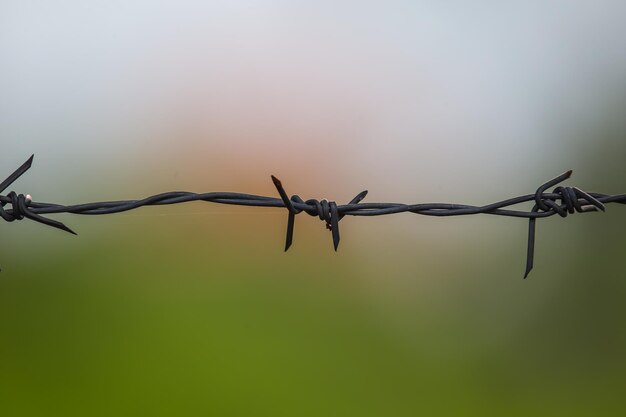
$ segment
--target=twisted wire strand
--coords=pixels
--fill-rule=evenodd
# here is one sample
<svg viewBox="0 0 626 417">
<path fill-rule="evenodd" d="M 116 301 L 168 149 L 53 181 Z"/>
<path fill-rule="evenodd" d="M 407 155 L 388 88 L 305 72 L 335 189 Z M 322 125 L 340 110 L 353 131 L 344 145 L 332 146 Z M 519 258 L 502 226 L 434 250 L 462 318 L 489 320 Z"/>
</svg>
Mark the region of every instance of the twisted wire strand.
<svg viewBox="0 0 626 417">
<path fill-rule="evenodd" d="M 326 228 L 331 231 L 334 249 L 337 250 L 340 241 L 339 222 L 345 216 L 378 216 L 408 212 L 416 214 L 439 217 L 484 214 L 523 218 L 529 219 L 525 279 L 533 268 L 536 227 L 537 219 L 557 215 L 565 217 L 576 212 L 582 213 L 605 210 L 608 203 L 626 204 L 626 194 L 612 195 L 582 191 L 576 187 L 559 186 L 548 192 L 550 188 L 569 178 L 572 173 L 571 169 L 541 185 L 534 193 L 511 198 L 482 206 L 450 203 L 425 203 L 413 204 L 391 203 L 361 203 L 368 191 L 359 192 L 348 204 L 340 205 L 333 201 L 310 199 L 305 201 L 297 195 L 288 196 L 280 180 L 271 176 L 280 198 L 232 192 L 217 192 L 199 193 L 175 191 L 163 193 L 137 200 L 108 201 L 69 205 L 34 202 L 30 196 L 9 192 L 6 196 L 0 195 L 0 217 L 9 222 L 26 218 L 74 234 L 74 231 L 61 222 L 42 216 L 47 214 L 66 213 L 85 215 L 101 215 L 119 213 L 147 206 L 169 205 L 197 201 L 244 206 L 287 208 L 288 216 L 285 251 L 292 245 L 296 214 L 304 212 L 311 216 L 317 216 L 326 223 Z M 34 155 L 0 184 L 1 193 L 32 166 Z M 530 212 L 509 208 L 524 202 L 535 202 Z"/>
</svg>

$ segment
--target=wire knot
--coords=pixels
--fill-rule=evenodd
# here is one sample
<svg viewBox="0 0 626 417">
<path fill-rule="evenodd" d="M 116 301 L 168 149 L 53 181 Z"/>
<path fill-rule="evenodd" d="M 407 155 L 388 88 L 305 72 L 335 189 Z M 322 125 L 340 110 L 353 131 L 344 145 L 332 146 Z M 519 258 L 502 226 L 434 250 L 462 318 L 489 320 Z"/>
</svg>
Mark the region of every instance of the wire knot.
<svg viewBox="0 0 626 417">
<path fill-rule="evenodd" d="M 40 223 L 66 231 L 73 234 L 77 234 L 62 223 L 42 216 L 32 211 L 29 207 L 33 204 L 30 195 L 17 194 L 12 191 L 5 196 L 0 195 L 0 217 L 8 222 L 12 222 L 16 220 L 20 220 L 27 218 Z M 34 156 L 31 156 L 28 160 L 17 169 L 3 181 L 0 184 L 0 194 L 23 174 L 31 168 Z M 12 206 L 8 210 L 4 208 L 8 203 Z"/>
<path fill-rule="evenodd" d="M 295 195 L 290 199 L 293 202 L 306 205 L 309 207 L 303 211 L 312 216 L 318 216 L 320 220 L 325 221 L 327 230 L 332 231 L 333 216 L 339 217 L 339 213 L 337 209 L 337 204 L 333 201 L 329 201 L 326 199 L 319 200 L 315 199 L 310 199 L 303 202 L 299 196 Z"/>
<path fill-rule="evenodd" d="M 28 216 L 27 206 L 30 204 L 30 198 L 22 194 L 19 195 L 12 191 L 0 202 L 0 217 L 8 222 L 12 222 L 16 220 L 21 220 Z M 11 204 L 11 209 L 5 210 L 4 205 Z"/>
<path fill-rule="evenodd" d="M 605 212 L 605 205 L 595 197 L 588 193 L 576 187 L 562 186 L 558 186 L 550 193 L 545 193 L 547 189 L 571 177 L 572 171 L 570 170 L 557 177 L 541 185 L 536 191 L 534 197 L 535 205 L 531 211 L 532 213 L 545 212 L 544 216 L 529 217 L 529 226 L 527 252 L 527 261 L 526 270 L 524 278 L 528 276 L 533 267 L 536 221 L 537 217 L 545 217 L 557 214 L 564 218 L 569 214 L 577 212 L 581 213 L 600 210 Z M 559 200 L 560 204 L 556 202 Z"/>
<path fill-rule="evenodd" d="M 600 210 L 605 211 L 605 206 L 598 199 L 576 187 L 563 186 L 559 186 L 554 189 L 551 194 L 544 194 L 547 189 L 552 186 L 557 184 L 571 176 L 572 171 L 570 170 L 551 180 L 540 186 L 537 190 L 534 197 L 536 205 L 533 209 L 534 213 L 539 210 L 558 214 L 562 217 L 567 217 L 568 214 L 578 213 Z M 561 204 L 557 204 L 556 200 L 560 200 Z"/>
<path fill-rule="evenodd" d="M 318 216 L 320 220 L 325 221 L 327 230 L 331 231 L 332 235 L 334 249 L 337 250 L 340 241 L 339 226 L 339 222 L 345 215 L 334 201 L 311 199 L 304 201 L 296 194 L 289 198 L 280 181 L 276 177 L 272 176 L 273 183 L 276 187 L 285 206 L 289 211 L 285 250 L 286 252 L 292 244 L 295 221 L 295 215 L 303 211 L 312 216 Z M 351 200 L 349 204 L 357 204 L 365 198 L 367 191 L 363 191 Z"/>
</svg>

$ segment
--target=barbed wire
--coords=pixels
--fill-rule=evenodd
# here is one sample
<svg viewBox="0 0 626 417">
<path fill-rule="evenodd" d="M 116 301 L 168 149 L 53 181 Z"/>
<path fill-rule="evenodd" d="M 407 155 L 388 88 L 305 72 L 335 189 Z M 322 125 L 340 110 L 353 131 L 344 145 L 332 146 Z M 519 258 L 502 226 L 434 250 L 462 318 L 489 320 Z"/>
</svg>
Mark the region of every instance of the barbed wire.
<svg viewBox="0 0 626 417">
<path fill-rule="evenodd" d="M 8 222 L 26 218 L 74 234 L 74 231 L 61 222 L 42 216 L 46 214 L 67 213 L 85 215 L 102 215 L 124 212 L 146 206 L 168 205 L 196 201 L 201 201 L 242 206 L 287 208 L 288 216 L 285 251 L 292 245 L 296 214 L 304 212 L 323 220 L 332 234 L 333 245 L 336 252 L 340 241 L 339 222 L 344 216 L 373 216 L 388 215 L 408 212 L 422 215 L 443 217 L 482 214 L 524 218 L 529 220 L 526 266 L 524 278 L 528 276 L 533 267 L 537 219 L 557 215 L 565 217 L 576 212 L 583 213 L 595 211 L 605 211 L 605 204 L 610 203 L 626 204 L 626 194 L 610 195 L 583 191 L 577 187 L 559 186 L 547 193 L 548 189 L 569 178 L 573 174 L 570 170 L 542 184 L 534 193 L 511 198 L 482 206 L 448 203 L 428 203 L 412 204 L 390 203 L 361 203 L 368 191 L 359 192 L 348 204 L 340 205 L 333 201 L 312 199 L 304 200 L 297 195 L 288 196 L 280 180 L 271 176 L 280 198 L 232 192 L 212 192 L 204 193 L 182 192 L 168 192 L 137 200 L 110 201 L 68 205 L 34 202 L 30 195 L 18 194 L 12 191 L 6 195 L 0 195 L 0 217 Z M 0 184 L 0 194 L 32 166 L 34 154 Z M 526 202 L 535 202 L 530 212 L 509 208 Z M 4 209 L 8 204 L 12 207 Z"/>
</svg>

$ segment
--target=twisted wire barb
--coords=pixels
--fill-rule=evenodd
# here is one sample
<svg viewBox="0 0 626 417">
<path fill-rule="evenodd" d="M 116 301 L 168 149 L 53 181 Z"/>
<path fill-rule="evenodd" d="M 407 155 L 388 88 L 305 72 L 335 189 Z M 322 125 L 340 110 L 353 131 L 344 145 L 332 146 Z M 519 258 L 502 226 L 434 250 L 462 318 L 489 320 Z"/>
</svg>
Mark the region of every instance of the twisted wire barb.
<svg viewBox="0 0 626 417">
<path fill-rule="evenodd" d="M 66 213 L 89 215 L 100 215 L 124 212 L 146 206 L 167 205 L 195 201 L 258 207 L 280 207 L 288 209 L 288 216 L 285 251 L 292 245 L 296 214 L 304 212 L 311 216 L 317 216 L 326 223 L 326 228 L 331 231 L 334 249 L 337 250 L 340 241 L 339 222 L 344 216 L 372 216 L 387 215 L 407 212 L 431 216 L 453 216 L 483 214 L 525 218 L 529 220 L 526 268 L 524 278 L 528 276 L 533 267 L 536 225 L 537 219 L 549 217 L 557 214 L 562 217 L 578 212 L 583 213 L 601 210 L 605 212 L 605 203 L 626 204 L 626 194 L 616 195 L 609 195 L 598 193 L 587 193 L 576 187 L 559 186 L 547 193 L 548 189 L 569 178 L 573 174 L 570 170 L 541 185 L 534 194 L 524 195 L 482 206 L 474 206 L 462 204 L 444 203 L 403 204 L 399 203 L 361 203 L 368 191 L 363 191 L 354 197 L 348 204 L 339 205 L 334 201 L 311 199 L 305 201 L 297 195 L 288 196 L 280 180 L 273 176 L 271 178 L 280 196 L 278 198 L 231 192 L 212 192 L 199 194 L 190 192 L 168 192 L 137 200 L 97 202 L 65 206 L 66 205 L 33 202 L 31 196 L 9 192 L 6 196 L 0 195 L 0 217 L 9 222 L 26 218 L 73 234 L 77 234 L 61 222 L 42 216 L 43 214 Z M 0 194 L 32 166 L 34 155 L 0 184 Z M 516 210 L 508 207 L 533 200 L 535 206 L 529 211 Z"/>
</svg>

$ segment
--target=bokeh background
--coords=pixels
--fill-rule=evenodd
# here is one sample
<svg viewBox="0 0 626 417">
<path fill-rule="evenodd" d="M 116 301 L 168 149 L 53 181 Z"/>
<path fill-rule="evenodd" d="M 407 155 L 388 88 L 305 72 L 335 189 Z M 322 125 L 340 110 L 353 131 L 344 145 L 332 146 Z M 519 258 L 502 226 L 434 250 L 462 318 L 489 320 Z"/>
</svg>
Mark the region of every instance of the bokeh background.
<svg viewBox="0 0 626 417">
<path fill-rule="evenodd" d="M 624 269 L 626 208 L 612 204 L 606 213 L 544 219 L 538 223 L 536 270 L 523 281 L 527 224 L 524 220 L 483 216 L 435 218 L 406 214 L 373 218 L 344 218 L 339 253 L 332 251 L 331 237 L 317 217 L 298 216 L 294 247 L 283 254 L 286 211 L 192 203 L 183 206 L 149 208 L 105 217 L 55 216 L 80 233 L 76 237 L 26 221 L 0 224 L 0 416 L 413 416 L 417 415 L 598 416 L 622 415 L 626 402 L 626 285 Z M 289 193 L 346 202 L 364 188 L 370 191 L 366 201 L 485 203 L 533 191 L 539 184 L 570 168 L 575 172 L 570 183 L 592 192 L 626 193 L 626 26 L 624 1 L 313 1 L 0 1 L 0 175 L 7 175 L 34 152 L 35 166 L 11 188 L 43 202 L 72 203 L 141 197 L 169 190 L 232 191 L 276 195 L 269 174 L 280 176 Z"/>
</svg>

